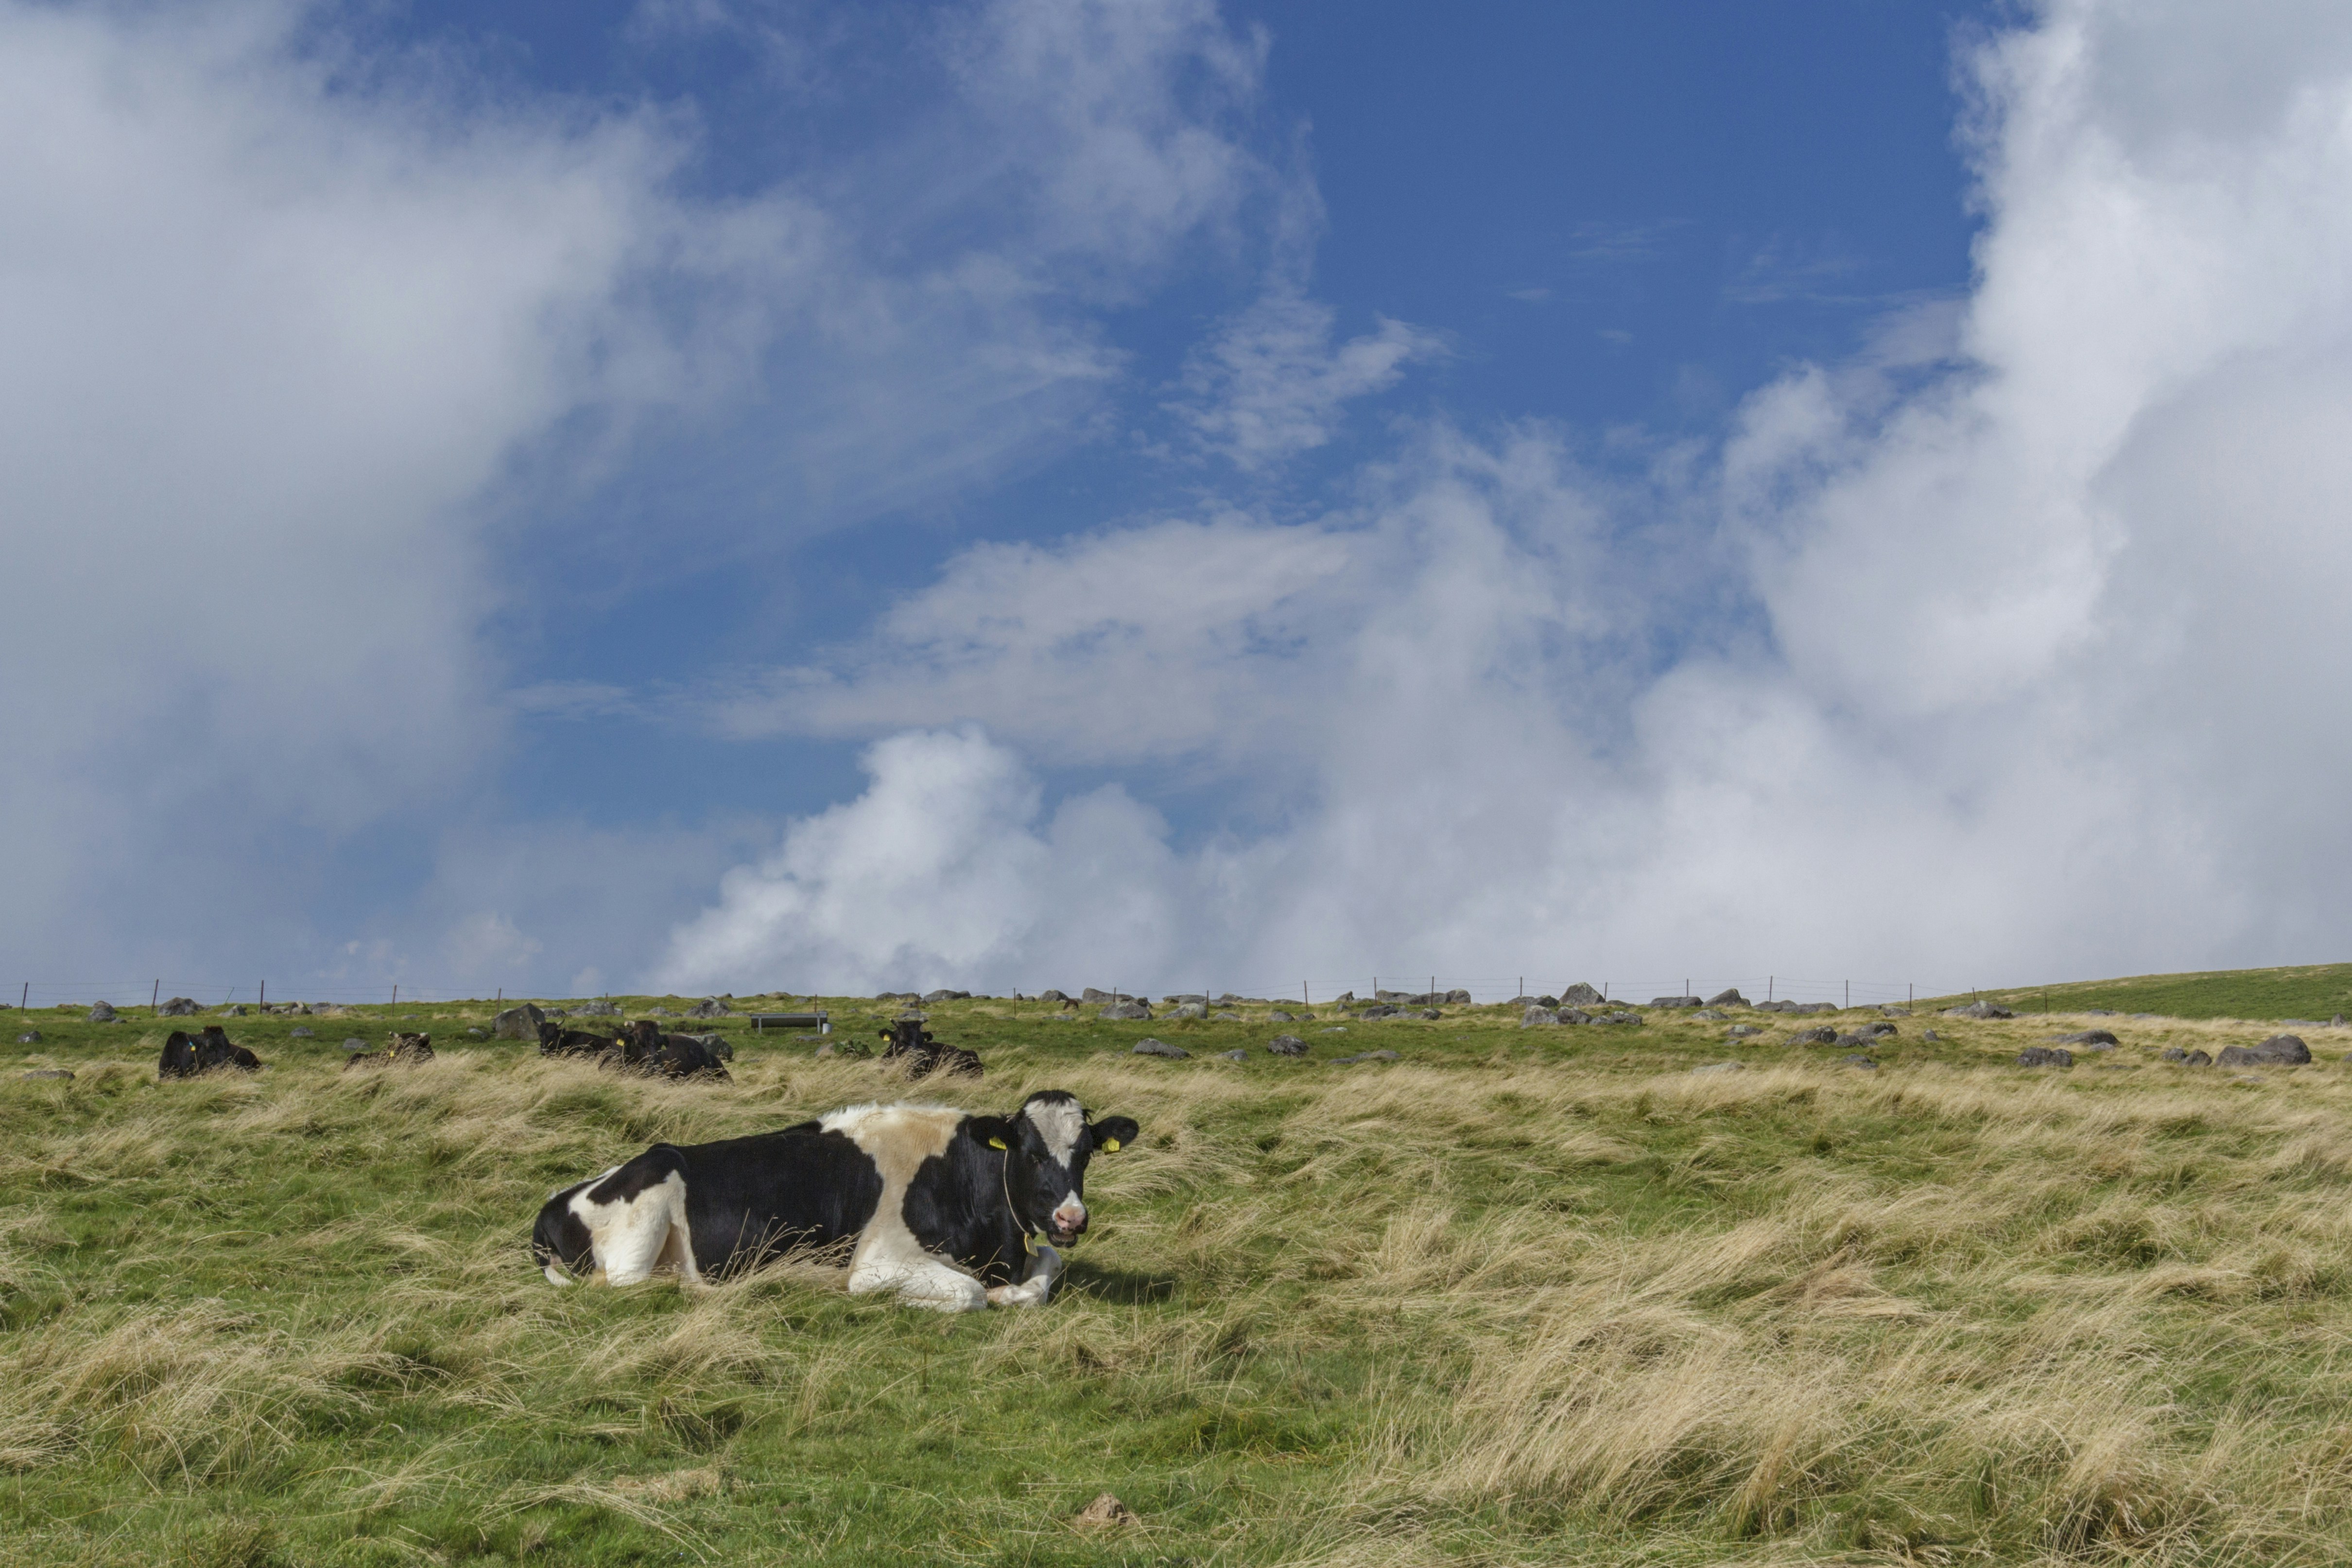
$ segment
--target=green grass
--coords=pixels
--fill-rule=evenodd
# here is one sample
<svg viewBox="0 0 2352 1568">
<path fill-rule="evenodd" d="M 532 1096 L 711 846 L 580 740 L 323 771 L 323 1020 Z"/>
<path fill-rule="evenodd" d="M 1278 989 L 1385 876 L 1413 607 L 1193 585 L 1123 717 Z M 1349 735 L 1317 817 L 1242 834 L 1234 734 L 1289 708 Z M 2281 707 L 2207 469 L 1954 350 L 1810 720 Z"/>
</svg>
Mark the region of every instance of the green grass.
<svg viewBox="0 0 2352 1568">
<path fill-rule="evenodd" d="M 2352 964 L 2158 975 L 1986 991 L 1980 995 L 2020 1011 L 2109 1009 L 2124 1013 L 2147 1012 L 2181 1019 L 2304 1019 L 2327 1020 L 2338 1015 L 2352 1016 Z M 1926 1007 L 1969 1001 L 1973 993 L 1919 1005 Z"/>
<path fill-rule="evenodd" d="M 811 1060 L 811 1046 L 719 1022 L 739 1051 L 730 1086 L 648 1083 L 467 1038 L 487 1004 L 226 1020 L 268 1071 L 158 1084 L 152 1061 L 172 1021 L 46 1013 L 0 1083 L 0 1561 L 49 1563 L 1276 1563 L 1869 1562 L 2340 1563 L 2352 1553 L 2352 1074 L 2315 1032 L 2314 1067 L 2234 1076 L 2162 1064 L 2161 1047 L 2260 1040 L 2259 1024 L 2111 1020 L 2125 1047 L 2063 1073 L 2010 1066 L 2020 1047 L 2080 1020 L 1907 1019 L 1870 1074 L 1840 1066 L 1845 1049 L 1725 1040 L 1726 1024 L 1654 1015 L 1640 1029 L 1520 1030 L 1507 1009 L 1454 1009 L 1441 1021 L 1318 1023 L 1062 1023 L 1040 1008 L 973 1001 L 933 1008 L 933 1030 L 986 1059 L 985 1081 L 922 1086 L 920 1096 L 1002 1110 L 1050 1085 L 1143 1123 L 1137 1146 L 1097 1162 L 1088 1193 L 1098 1219 L 1052 1306 L 949 1319 L 842 1294 L 835 1272 L 795 1266 L 711 1289 L 548 1287 L 526 1259 L 528 1225 L 548 1190 L 662 1140 L 716 1138 L 908 1090 L 878 1063 Z M 445 1055 L 416 1070 L 343 1074 L 341 1039 L 427 1029 Z M 1261 1046 L 1286 1027 L 1328 1056 L 1388 1046 L 1397 1064 L 1280 1061 Z M 1137 1526 L 1089 1534 L 1070 1520 L 1104 1490 L 1142 1516 Z M 840 1040 L 896 1009 L 835 999 Z M 1195 1052 L 1171 1063 L 1130 1055 L 1146 1033 Z"/>
</svg>

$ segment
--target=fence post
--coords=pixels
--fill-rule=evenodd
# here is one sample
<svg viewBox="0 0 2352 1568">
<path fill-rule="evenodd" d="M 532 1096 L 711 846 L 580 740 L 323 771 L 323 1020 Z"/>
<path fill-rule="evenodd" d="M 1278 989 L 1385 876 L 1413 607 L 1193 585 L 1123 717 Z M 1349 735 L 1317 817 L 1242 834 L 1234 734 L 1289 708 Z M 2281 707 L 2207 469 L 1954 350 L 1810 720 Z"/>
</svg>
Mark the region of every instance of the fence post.
<svg viewBox="0 0 2352 1568">
<path fill-rule="evenodd" d="M 28 1000 L 29 981 L 24 983 L 24 988 L 20 994 L 20 1012 L 26 1010 L 26 1004 Z"/>
<path fill-rule="evenodd" d="M 257 997 L 257 1008 L 266 1010 L 266 978 L 260 982 Z"/>
<path fill-rule="evenodd" d="M 160 979 L 157 979 L 151 993 L 151 1012 L 155 1011 L 160 997 Z"/>
<path fill-rule="evenodd" d="M 397 985 L 395 981 L 392 988 L 392 994 L 391 1006 L 396 1008 L 397 1002 Z"/>
<path fill-rule="evenodd" d="M 1851 981 L 1849 979 L 1843 982 L 1844 989 L 1844 1000 L 1843 1007 L 1849 1009 L 1851 1006 Z"/>
</svg>

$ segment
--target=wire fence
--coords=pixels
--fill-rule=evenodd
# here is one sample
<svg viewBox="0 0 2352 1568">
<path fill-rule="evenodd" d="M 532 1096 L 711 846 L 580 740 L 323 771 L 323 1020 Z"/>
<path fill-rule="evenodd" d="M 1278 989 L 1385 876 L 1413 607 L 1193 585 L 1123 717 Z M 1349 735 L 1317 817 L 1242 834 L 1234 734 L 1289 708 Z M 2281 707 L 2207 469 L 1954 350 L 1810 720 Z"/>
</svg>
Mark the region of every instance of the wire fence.
<svg viewBox="0 0 2352 1568">
<path fill-rule="evenodd" d="M 1921 997 L 1950 994 L 1906 981 L 1818 977 L 1775 974 L 1622 978 L 1604 974 L 1467 975 L 1378 971 L 1353 977 L 1307 978 L 1241 986 L 1205 980 L 1197 991 L 1180 979 L 1155 987 L 1117 983 L 1092 988 L 1128 998 L 1195 997 L 1331 1005 L 1345 995 L 1368 1002 L 1385 993 L 1402 996 L 1464 994 L 1474 1004 L 1496 1004 L 1521 997 L 1559 996 L 1579 982 L 1593 986 L 1609 1001 L 1637 1006 L 1668 996 L 1710 998 L 1735 990 L 1747 1001 L 1829 1002 L 1841 1007 L 1906 1005 Z M 89 1006 L 102 1000 L 117 1007 L 151 1007 L 183 997 L 207 1009 L 240 1004 L 265 1006 L 274 993 L 278 1001 L 354 1006 L 504 1001 L 504 987 L 484 998 L 478 987 L 419 985 L 405 980 L 377 984 L 281 982 L 275 991 L 266 977 L 240 983 L 152 977 L 136 980 L 21 981 L 17 1006 L 21 1010 Z M 865 993 L 821 987 L 776 988 L 773 994 L 845 996 Z M 518 999 L 562 1000 L 551 993 L 518 991 Z M 909 985 L 887 995 L 925 988 Z"/>
</svg>

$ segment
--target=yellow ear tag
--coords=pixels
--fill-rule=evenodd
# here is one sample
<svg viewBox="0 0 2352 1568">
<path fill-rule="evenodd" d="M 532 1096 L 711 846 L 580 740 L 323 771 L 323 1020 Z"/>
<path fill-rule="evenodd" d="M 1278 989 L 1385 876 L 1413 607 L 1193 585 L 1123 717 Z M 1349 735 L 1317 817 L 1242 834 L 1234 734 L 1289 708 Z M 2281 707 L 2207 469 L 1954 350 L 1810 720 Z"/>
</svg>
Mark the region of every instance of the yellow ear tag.
<svg viewBox="0 0 2352 1568">
<path fill-rule="evenodd" d="M 1005 1142 L 1000 1139 L 992 1138 L 988 1141 L 991 1147 L 999 1150 L 1006 1150 L 1008 1146 Z"/>
<path fill-rule="evenodd" d="M 1121 1145 L 1119 1140 L 1113 1138 L 1104 1140 L 1101 1145 L 1105 1152 L 1116 1153 L 1120 1149 Z"/>
</svg>

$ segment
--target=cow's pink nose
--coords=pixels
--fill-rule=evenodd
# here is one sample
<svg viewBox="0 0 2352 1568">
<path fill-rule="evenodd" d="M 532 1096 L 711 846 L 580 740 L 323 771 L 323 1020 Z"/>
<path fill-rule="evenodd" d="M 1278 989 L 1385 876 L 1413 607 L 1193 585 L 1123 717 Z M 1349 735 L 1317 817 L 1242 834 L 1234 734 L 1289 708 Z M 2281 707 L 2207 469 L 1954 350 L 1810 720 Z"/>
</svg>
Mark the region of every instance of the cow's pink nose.
<svg viewBox="0 0 2352 1568">
<path fill-rule="evenodd" d="M 1058 1234 L 1073 1237 L 1083 1233 L 1087 1228 L 1088 1217 L 1083 1206 L 1065 1205 L 1055 1209 L 1051 1216 L 1053 1227 Z"/>
</svg>

